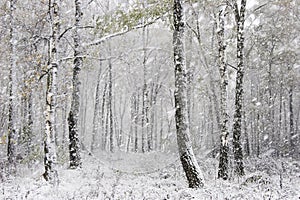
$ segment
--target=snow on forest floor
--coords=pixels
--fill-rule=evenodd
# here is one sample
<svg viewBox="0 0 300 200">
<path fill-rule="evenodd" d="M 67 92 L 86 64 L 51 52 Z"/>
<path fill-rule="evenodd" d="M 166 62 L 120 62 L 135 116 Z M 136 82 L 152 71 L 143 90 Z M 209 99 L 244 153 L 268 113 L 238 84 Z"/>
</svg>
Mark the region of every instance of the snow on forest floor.
<svg viewBox="0 0 300 200">
<path fill-rule="evenodd" d="M 205 178 L 205 187 L 201 189 L 189 189 L 186 182 L 177 154 L 157 153 L 148 153 L 144 154 L 119 152 L 113 154 L 103 153 L 99 153 L 95 156 L 83 155 L 83 169 L 75 170 L 68 169 L 67 166 L 62 166 L 59 170 L 59 176 L 60 182 L 57 187 L 52 187 L 42 179 L 43 167 L 41 166 L 29 169 L 26 166 L 19 170 L 17 178 L 9 178 L 2 182 L 0 189 L 0 199 L 10 199 L 59 200 L 104 199 L 134 200 L 151 199 L 155 200 L 170 199 L 197 199 L 201 200 L 210 199 L 241 199 L 245 200 L 264 199 L 300 199 L 300 162 L 286 159 L 285 160 L 275 161 L 269 157 L 262 159 L 249 159 L 244 162 L 247 169 L 247 175 L 240 179 L 224 181 L 216 179 L 217 159 L 197 157 Z M 280 186 L 282 181 L 282 189 Z"/>
</svg>

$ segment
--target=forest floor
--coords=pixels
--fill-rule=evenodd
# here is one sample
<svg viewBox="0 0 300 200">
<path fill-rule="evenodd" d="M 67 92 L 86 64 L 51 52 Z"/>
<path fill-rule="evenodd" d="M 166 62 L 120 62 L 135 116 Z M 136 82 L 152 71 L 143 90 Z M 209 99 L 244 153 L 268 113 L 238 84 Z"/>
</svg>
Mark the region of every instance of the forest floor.
<svg viewBox="0 0 300 200">
<path fill-rule="evenodd" d="M 40 163 L 29 168 L 20 164 L 18 174 L 15 178 L 10 177 L 2 181 L 0 188 L 0 199 L 14 200 L 23 199 L 46 200 L 58 200 L 62 199 L 69 200 L 87 200 L 96 199 L 103 200 L 108 199 L 131 200 L 154 199 L 152 200 L 174 199 L 197 199 L 195 200 L 216 199 L 241 199 L 245 200 L 264 199 L 289 199 L 293 200 L 300 199 L 300 162 L 288 159 L 274 160 L 269 156 L 265 156 L 259 159 L 247 159 L 245 163 L 247 176 L 239 179 L 232 179 L 225 181 L 216 179 L 218 161 L 214 158 L 197 157 L 205 179 L 205 187 L 201 189 L 189 189 L 180 165 L 177 154 L 156 152 L 143 154 L 135 153 L 125 153 L 119 152 L 111 154 L 98 152 L 96 155 L 83 154 L 83 164 L 82 169 L 76 170 L 68 169 L 66 165 L 59 167 L 59 185 L 56 187 L 52 187 L 42 179 L 43 168 Z"/>
</svg>

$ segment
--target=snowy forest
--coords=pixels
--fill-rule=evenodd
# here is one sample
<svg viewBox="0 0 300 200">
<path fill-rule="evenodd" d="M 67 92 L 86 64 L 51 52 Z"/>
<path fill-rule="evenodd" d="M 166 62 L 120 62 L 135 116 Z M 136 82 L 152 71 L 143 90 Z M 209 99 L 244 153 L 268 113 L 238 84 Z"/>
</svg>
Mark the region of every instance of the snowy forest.
<svg viewBox="0 0 300 200">
<path fill-rule="evenodd" d="M 296 0 L 0 0 L 0 151 L 0 199 L 64 200 L 99 199 L 139 200 L 144 199 L 204 199 L 300 199 L 300 55 L 300 1 Z"/>
</svg>

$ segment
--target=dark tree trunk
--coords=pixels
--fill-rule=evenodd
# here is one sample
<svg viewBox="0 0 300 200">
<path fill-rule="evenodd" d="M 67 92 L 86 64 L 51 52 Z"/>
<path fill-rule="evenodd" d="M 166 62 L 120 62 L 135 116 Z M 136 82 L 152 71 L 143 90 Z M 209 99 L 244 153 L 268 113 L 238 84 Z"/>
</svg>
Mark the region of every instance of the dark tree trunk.
<svg viewBox="0 0 300 200">
<path fill-rule="evenodd" d="M 69 123 L 69 144 L 70 164 L 70 168 L 76 168 L 81 167 L 80 147 L 79 130 L 79 120 L 80 98 L 80 86 L 79 73 L 82 67 L 82 63 L 83 61 L 81 56 L 82 53 L 80 41 L 79 30 L 80 23 L 82 16 L 81 8 L 81 4 L 80 0 L 75 0 L 75 27 L 73 39 L 74 39 L 74 57 L 73 80 L 73 86 L 72 99 L 71 108 L 68 119 Z"/>
<path fill-rule="evenodd" d="M 235 107 L 234 119 L 233 132 L 233 149 L 235 165 L 235 173 L 239 176 L 245 175 L 243 163 L 243 154 L 241 142 L 241 138 L 240 140 L 242 129 L 241 131 L 242 117 L 242 109 L 243 95 L 244 93 L 243 88 L 244 66 L 244 26 L 245 18 L 246 0 L 242 0 L 240 10 L 238 7 L 237 2 L 235 2 L 235 16 L 237 27 L 237 57 L 238 61 L 237 70 L 236 84 Z"/>
<path fill-rule="evenodd" d="M 294 133 L 294 118 L 293 101 L 293 86 L 290 86 L 289 91 L 289 125 L 290 133 L 289 137 L 290 149 L 291 154 L 293 155 L 296 150 L 297 146 L 296 145 L 296 135 Z"/>
<path fill-rule="evenodd" d="M 7 151 L 8 161 L 10 165 L 11 172 L 14 173 L 16 170 L 16 153 L 17 143 L 18 137 L 16 127 L 16 99 L 18 99 L 13 96 L 17 95 L 16 88 L 17 81 L 16 72 L 16 56 L 14 40 L 15 40 L 14 21 L 14 13 L 16 0 L 10 0 L 9 3 L 10 3 L 9 20 L 9 31 L 10 59 L 9 80 L 9 105 L 8 112 L 9 110 L 8 119 L 8 140 Z"/>
<path fill-rule="evenodd" d="M 219 52 L 218 58 L 219 56 L 219 68 L 221 83 L 220 87 L 221 95 L 220 99 L 221 119 L 222 119 L 221 123 L 220 146 L 219 168 L 218 171 L 218 178 L 221 178 L 225 180 L 228 179 L 228 149 L 229 151 L 228 142 L 228 130 L 227 125 L 228 121 L 227 106 L 227 87 L 228 83 L 227 76 L 227 66 L 225 62 L 225 50 L 226 48 L 224 44 L 224 24 L 225 10 L 220 10 L 219 12 L 218 29 L 217 36 L 218 40 Z"/>
<path fill-rule="evenodd" d="M 187 98 L 187 90 L 186 69 L 184 55 L 184 42 L 183 44 L 184 36 L 184 26 L 182 0 L 174 0 L 174 8 L 173 12 L 174 22 L 173 45 L 174 51 L 175 79 L 175 107 L 176 109 L 175 116 L 177 135 L 177 140 L 179 152 L 180 159 L 188 181 L 189 187 L 194 188 L 204 187 L 203 178 L 200 169 L 195 157 L 191 144 L 190 137 L 190 133 L 188 123 Z"/>
</svg>

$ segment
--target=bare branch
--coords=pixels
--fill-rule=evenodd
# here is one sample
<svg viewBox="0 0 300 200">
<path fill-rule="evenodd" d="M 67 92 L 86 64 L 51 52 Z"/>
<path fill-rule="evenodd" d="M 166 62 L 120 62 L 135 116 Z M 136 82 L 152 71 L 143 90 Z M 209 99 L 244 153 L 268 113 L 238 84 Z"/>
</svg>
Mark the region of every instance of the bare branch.
<svg viewBox="0 0 300 200">
<path fill-rule="evenodd" d="M 256 12 L 257 11 L 268 4 L 268 2 L 266 3 L 261 5 L 254 9 L 253 12 Z"/>
<path fill-rule="evenodd" d="M 237 70 L 237 67 L 234 66 L 228 63 L 225 64 L 232 68 L 236 70 Z"/>
<path fill-rule="evenodd" d="M 65 34 L 70 30 L 75 29 L 75 26 L 71 26 L 73 27 L 69 27 L 64 30 L 60 35 L 58 38 L 59 41 L 64 35 Z M 94 28 L 94 26 L 88 25 L 87 26 L 83 26 L 77 27 L 80 29 L 90 28 Z"/>
</svg>

